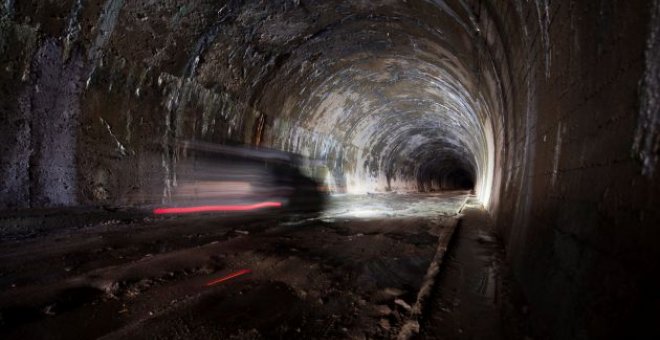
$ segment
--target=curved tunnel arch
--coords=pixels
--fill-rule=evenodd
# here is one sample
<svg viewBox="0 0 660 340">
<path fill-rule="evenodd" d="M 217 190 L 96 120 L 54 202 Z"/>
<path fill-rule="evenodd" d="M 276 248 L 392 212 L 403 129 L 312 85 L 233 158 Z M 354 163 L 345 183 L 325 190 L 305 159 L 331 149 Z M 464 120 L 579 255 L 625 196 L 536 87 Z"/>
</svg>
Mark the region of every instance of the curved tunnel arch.
<svg viewBox="0 0 660 340">
<path fill-rule="evenodd" d="M 460 167 L 470 173 L 482 201 L 489 202 L 495 161 L 493 128 L 489 106 L 480 87 L 478 69 L 473 59 L 463 57 L 458 47 L 450 41 L 449 36 L 414 18 L 400 16 L 384 25 L 379 16 L 364 16 L 338 22 L 323 30 L 324 40 L 311 39 L 294 50 L 270 81 L 280 87 L 264 87 L 264 93 L 255 101 L 262 111 L 274 115 L 268 135 L 268 144 L 322 160 L 333 159 L 330 168 L 340 168 L 329 181 L 334 190 L 353 192 L 392 190 L 419 190 L 419 166 L 408 166 L 404 163 L 427 164 L 429 157 L 461 162 Z M 469 37 L 473 32 L 454 33 L 454 40 Z M 325 51 L 324 46 L 342 46 L 339 50 Z M 411 150 L 420 148 L 429 150 L 412 154 Z"/>
</svg>

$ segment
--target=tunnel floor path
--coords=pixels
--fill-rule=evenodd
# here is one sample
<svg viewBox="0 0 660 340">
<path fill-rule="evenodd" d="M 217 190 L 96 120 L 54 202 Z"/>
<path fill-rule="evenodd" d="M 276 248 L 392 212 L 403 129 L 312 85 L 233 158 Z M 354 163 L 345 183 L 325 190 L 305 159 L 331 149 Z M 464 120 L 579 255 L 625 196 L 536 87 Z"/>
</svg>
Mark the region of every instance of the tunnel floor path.
<svg viewBox="0 0 660 340">
<path fill-rule="evenodd" d="M 4 238 L 0 243 L 0 335 L 4 339 L 137 338 L 189 339 L 196 338 L 244 339 L 297 338 L 394 338 L 401 334 L 404 325 L 430 319 L 417 312 L 429 309 L 419 305 L 426 296 L 423 289 L 436 275 L 429 269 L 438 265 L 460 217 L 459 213 L 470 196 L 465 191 L 439 194 L 388 194 L 333 197 L 323 213 L 312 216 L 271 212 L 254 215 L 148 218 L 126 223 L 116 220 L 75 228 L 62 225 L 57 232 L 20 238 Z"/>
<path fill-rule="evenodd" d="M 532 339 L 531 330 L 526 302 L 505 259 L 504 249 L 494 230 L 493 221 L 477 200 L 469 199 L 462 211 L 462 217 L 455 231 L 443 261 L 443 268 L 436 279 L 435 288 L 429 299 L 419 338 L 424 340 L 441 339 Z"/>
</svg>

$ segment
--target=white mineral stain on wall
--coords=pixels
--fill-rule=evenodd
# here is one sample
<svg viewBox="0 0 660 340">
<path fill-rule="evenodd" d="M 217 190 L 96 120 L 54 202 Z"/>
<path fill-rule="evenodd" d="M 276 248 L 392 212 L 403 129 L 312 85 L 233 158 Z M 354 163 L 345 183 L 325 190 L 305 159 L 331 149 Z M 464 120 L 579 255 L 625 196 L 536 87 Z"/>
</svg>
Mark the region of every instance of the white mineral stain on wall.
<svg viewBox="0 0 660 340">
<path fill-rule="evenodd" d="M 554 149 L 553 164 L 552 168 L 551 183 L 553 187 L 556 185 L 557 178 L 560 158 L 561 153 L 562 141 L 562 136 L 565 131 L 565 129 L 560 121 L 557 127 L 556 136 L 556 143 Z"/>
</svg>

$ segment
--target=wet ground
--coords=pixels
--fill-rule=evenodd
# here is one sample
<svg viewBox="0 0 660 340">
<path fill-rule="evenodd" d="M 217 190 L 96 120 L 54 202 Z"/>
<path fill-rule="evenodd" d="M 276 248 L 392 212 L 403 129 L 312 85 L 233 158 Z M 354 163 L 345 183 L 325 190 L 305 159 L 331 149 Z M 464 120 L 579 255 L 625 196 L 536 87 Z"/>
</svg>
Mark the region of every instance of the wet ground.
<svg viewBox="0 0 660 340">
<path fill-rule="evenodd" d="M 0 257 L 0 339 L 136 338 L 189 339 L 394 338 L 408 334 L 401 330 L 411 325 L 421 326 L 421 337 L 452 335 L 444 327 L 467 329 L 466 325 L 443 315 L 456 284 L 475 284 L 464 280 L 453 280 L 455 264 L 437 274 L 437 267 L 442 268 L 443 255 L 469 194 L 462 192 L 426 195 L 401 195 L 393 194 L 333 197 L 324 213 L 313 215 L 283 214 L 273 210 L 251 215 L 212 215 L 189 217 L 111 219 L 92 224 L 69 226 L 61 219 L 26 217 L 20 229 L 15 225 L 17 217 L 5 219 Z M 449 290 L 437 288 L 433 283 L 436 277 L 445 277 Z M 41 233 L 25 232 L 32 223 Z M 474 313 L 463 305 L 457 313 Z M 485 293 L 492 290 L 488 281 L 483 284 Z M 454 262 L 463 255 L 453 254 Z"/>
</svg>

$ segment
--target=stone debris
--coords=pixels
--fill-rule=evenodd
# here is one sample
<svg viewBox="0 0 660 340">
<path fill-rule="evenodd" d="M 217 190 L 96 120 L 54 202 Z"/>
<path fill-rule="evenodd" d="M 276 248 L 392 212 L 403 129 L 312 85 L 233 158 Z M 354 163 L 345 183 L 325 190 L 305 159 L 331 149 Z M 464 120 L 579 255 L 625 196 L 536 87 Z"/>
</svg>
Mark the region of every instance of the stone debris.
<svg viewBox="0 0 660 340">
<path fill-rule="evenodd" d="M 403 308 L 407 311 L 411 311 L 412 309 L 412 307 L 407 303 L 404 300 L 400 299 L 395 299 L 394 302 L 397 305 L 402 307 Z"/>
<path fill-rule="evenodd" d="M 379 326 L 385 330 L 388 331 L 391 329 L 390 321 L 386 319 L 380 319 L 379 322 Z"/>
</svg>

